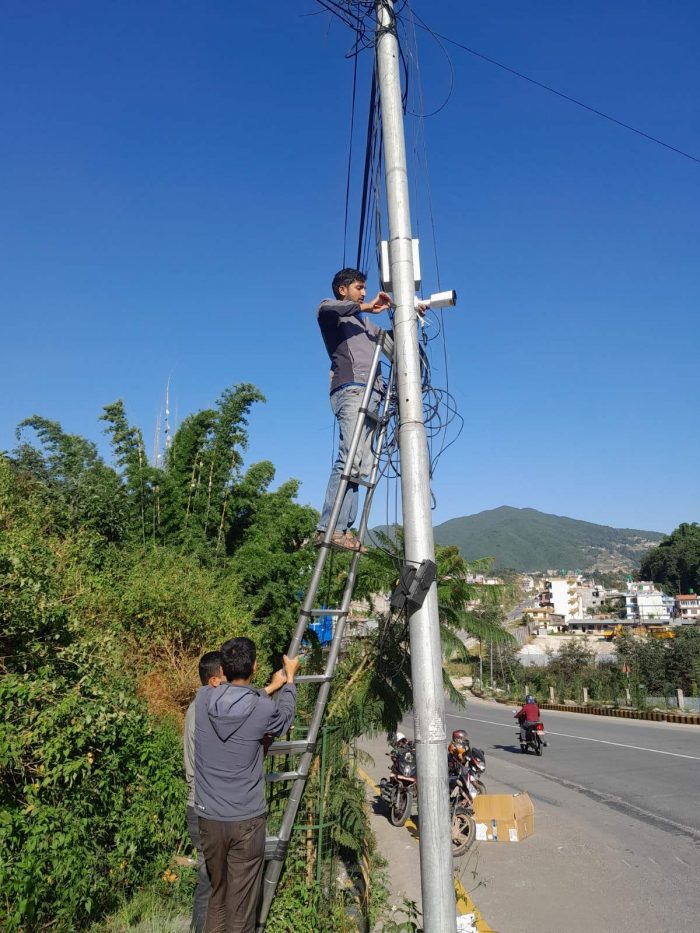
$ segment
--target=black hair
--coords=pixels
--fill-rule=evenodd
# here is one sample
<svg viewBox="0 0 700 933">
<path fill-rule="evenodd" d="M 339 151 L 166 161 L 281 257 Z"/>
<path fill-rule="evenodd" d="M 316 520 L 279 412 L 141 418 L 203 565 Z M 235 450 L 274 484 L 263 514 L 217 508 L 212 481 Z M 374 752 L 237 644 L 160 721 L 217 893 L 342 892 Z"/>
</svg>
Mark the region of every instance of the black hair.
<svg viewBox="0 0 700 933">
<path fill-rule="evenodd" d="M 332 282 L 332 287 L 333 293 L 336 299 L 342 299 L 338 289 L 341 286 L 348 286 L 356 282 L 366 283 L 366 274 L 354 268 L 345 268 L 336 273 Z"/>
<path fill-rule="evenodd" d="M 221 661 L 225 677 L 229 682 L 239 679 L 247 679 L 252 675 L 256 657 L 256 647 L 254 642 L 246 637 L 237 637 L 229 640 L 222 645 L 221 652 Z"/>
<path fill-rule="evenodd" d="M 211 651 L 203 654 L 199 661 L 199 675 L 202 685 L 207 685 L 210 678 L 219 675 L 222 665 L 221 653 L 218 651 Z"/>
</svg>

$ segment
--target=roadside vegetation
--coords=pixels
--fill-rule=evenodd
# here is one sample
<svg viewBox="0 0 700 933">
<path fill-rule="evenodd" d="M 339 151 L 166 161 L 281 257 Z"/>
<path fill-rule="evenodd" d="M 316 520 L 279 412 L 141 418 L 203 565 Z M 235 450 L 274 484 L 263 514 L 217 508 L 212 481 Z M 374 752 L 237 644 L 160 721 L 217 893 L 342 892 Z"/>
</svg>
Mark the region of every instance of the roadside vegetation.
<svg viewBox="0 0 700 933">
<path fill-rule="evenodd" d="M 588 692 L 589 703 L 627 706 L 626 691 L 629 687 L 632 704 L 645 707 L 647 696 L 674 697 L 676 688 L 682 689 L 687 697 L 700 697 L 700 628 L 689 627 L 680 631 L 675 639 L 664 640 L 638 638 L 626 633 L 615 640 L 616 660 L 597 663 L 596 654 L 584 636 L 565 641 L 557 653 L 549 652 L 549 662 L 543 666 L 523 666 L 512 648 L 504 647 L 496 681 L 499 688 L 514 699 L 521 699 L 525 692 L 532 692 L 540 702 L 548 701 L 552 687 L 557 701 L 582 703 L 584 687 Z"/>
<path fill-rule="evenodd" d="M 263 398 L 254 386 L 240 385 L 225 391 L 214 407 L 185 418 L 158 467 L 148 462 L 141 432 L 129 422 L 121 401 L 105 407 L 103 417 L 112 446 L 114 466 L 104 461 L 93 442 L 64 431 L 58 423 L 36 416 L 19 425 L 17 449 L 0 459 L 0 926 L 7 931 L 130 929 L 178 929 L 178 917 L 188 913 L 194 878 L 175 858 L 188 854 L 180 732 L 183 714 L 198 684 L 196 665 L 200 654 L 234 635 L 250 635 L 259 646 L 260 680 L 265 681 L 287 643 L 316 553 L 310 543 L 317 514 L 297 502 L 298 483 L 290 479 L 273 489 L 275 470 L 270 462 L 243 465 L 252 410 Z M 369 828 L 364 790 L 354 774 L 354 738 L 364 733 L 394 729 L 411 702 L 410 657 L 405 619 L 380 617 L 377 632 L 351 643 L 339 667 L 327 719 L 336 750 L 322 794 L 328 833 L 322 845 L 335 870 L 319 869 L 319 841 L 303 830 L 292 852 L 274 909 L 275 930 L 356 930 L 360 915 L 375 923 L 386 899 L 381 863 Z M 465 660 L 464 633 L 498 636 L 498 614 L 483 612 L 485 594 L 496 604 L 503 594 L 467 583 L 469 568 L 453 547 L 438 551 L 440 616 L 445 656 Z M 385 541 L 364 559 L 356 596 L 368 599 L 394 587 L 400 565 L 400 543 Z M 329 601 L 339 593 L 348 557 L 336 554 L 323 585 Z M 300 819 L 314 820 L 314 794 L 321 795 L 321 778 L 310 781 Z M 306 662 L 308 672 L 321 665 L 321 646 L 311 641 Z M 300 689 L 299 725 L 309 717 L 311 692 Z M 446 689 L 459 699 L 446 676 Z"/>
</svg>

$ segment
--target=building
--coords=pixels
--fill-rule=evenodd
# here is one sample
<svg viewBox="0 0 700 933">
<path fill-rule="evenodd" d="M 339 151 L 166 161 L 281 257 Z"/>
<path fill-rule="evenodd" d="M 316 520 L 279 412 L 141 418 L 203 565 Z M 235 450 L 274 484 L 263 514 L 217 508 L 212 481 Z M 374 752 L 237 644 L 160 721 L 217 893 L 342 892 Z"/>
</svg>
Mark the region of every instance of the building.
<svg viewBox="0 0 700 933">
<path fill-rule="evenodd" d="M 547 607 L 531 607 L 526 609 L 524 613 L 529 623 L 531 623 L 534 628 L 546 630 L 550 621 L 550 609 Z"/>
<path fill-rule="evenodd" d="M 578 588 L 580 582 L 577 578 L 570 576 L 565 578 L 545 580 L 544 589 L 540 594 L 540 607 L 549 609 L 551 613 L 561 616 L 566 624 L 573 619 L 582 619 L 584 615 L 583 608 L 583 600 Z"/>
<path fill-rule="evenodd" d="M 674 606 L 676 618 L 682 622 L 687 624 L 700 622 L 700 600 L 697 594 L 692 593 L 687 595 L 676 595 L 674 602 Z"/>
<path fill-rule="evenodd" d="M 657 589 L 651 581 L 627 582 L 626 606 L 626 620 L 641 624 L 667 624 L 671 619 L 674 600 Z"/>
</svg>

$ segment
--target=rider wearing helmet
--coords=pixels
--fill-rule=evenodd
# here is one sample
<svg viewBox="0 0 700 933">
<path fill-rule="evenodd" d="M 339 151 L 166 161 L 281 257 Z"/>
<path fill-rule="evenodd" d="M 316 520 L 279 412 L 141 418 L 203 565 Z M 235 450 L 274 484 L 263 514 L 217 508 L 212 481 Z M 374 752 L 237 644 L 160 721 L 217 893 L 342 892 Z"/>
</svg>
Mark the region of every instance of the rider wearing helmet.
<svg viewBox="0 0 700 933">
<path fill-rule="evenodd" d="M 514 718 L 518 719 L 520 727 L 520 739 L 521 743 L 527 741 L 527 723 L 534 723 L 540 721 L 540 712 L 539 707 L 534 696 L 529 694 L 525 697 L 525 701 L 521 708 L 514 714 Z"/>
<path fill-rule="evenodd" d="M 459 765 L 464 764 L 471 749 L 468 733 L 462 729 L 457 729 L 452 734 L 452 740 L 448 747 L 448 763 L 450 771 L 455 771 Z"/>
</svg>

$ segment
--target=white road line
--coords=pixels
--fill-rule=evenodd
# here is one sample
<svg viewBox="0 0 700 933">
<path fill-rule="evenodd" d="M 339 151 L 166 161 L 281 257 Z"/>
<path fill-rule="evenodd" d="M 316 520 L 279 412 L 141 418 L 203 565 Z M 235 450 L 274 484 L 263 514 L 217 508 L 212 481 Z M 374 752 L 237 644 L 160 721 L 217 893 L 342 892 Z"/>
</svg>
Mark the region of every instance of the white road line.
<svg viewBox="0 0 700 933">
<path fill-rule="evenodd" d="M 643 747 L 605 740 L 563 733 L 555 732 L 546 728 L 546 735 L 551 735 L 571 738 L 635 750 L 692 760 L 700 761 L 700 756 L 697 756 L 671 752 L 658 749 Z M 446 717 L 494 725 L 511 729 L 516 729 L 517 725 L 479 719 L 472 717 L 448 714 Z"/>
</svg>

